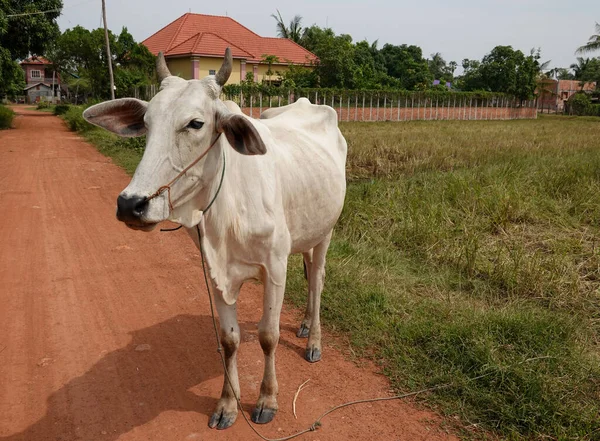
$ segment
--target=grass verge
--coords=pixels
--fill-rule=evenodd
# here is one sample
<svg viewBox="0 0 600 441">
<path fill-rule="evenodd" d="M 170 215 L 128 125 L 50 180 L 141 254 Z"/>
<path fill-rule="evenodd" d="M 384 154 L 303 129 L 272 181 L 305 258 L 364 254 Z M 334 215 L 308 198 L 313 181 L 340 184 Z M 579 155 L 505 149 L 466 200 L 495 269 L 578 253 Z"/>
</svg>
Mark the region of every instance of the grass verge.
<svg viewBox="0 0 600 441">
<path fill-rule="evenodd" d="M 600 231 L 600 144 L 598 119 L 543 117 L 532 121 L 474 122 L 347 123 L 340 126 L 349 143 L 347 200 L 328 255 L 328 273 L 322 304 L 325 327 L 347 338 L 354 352 L 377 361 L 399 392 L 446 384 L 450 386 L 427 395 L 426 402 L 447 416 L 458 417 L 472 437 L 498 436 L 510 440 L 548 439 L 565 440 L 600 440 L 600 362 L 598 350 L 600 331 L 600 257 L 597 244 Z M 70 125 L 131 173 L 141 156 L 143 140 L 125 141 L 81 123 L 73 109 L 64 116 Z M 287 301 L 303 307 L 306 289 L 300 257 L 291 258 L 287 290 Z"/>
</svg>

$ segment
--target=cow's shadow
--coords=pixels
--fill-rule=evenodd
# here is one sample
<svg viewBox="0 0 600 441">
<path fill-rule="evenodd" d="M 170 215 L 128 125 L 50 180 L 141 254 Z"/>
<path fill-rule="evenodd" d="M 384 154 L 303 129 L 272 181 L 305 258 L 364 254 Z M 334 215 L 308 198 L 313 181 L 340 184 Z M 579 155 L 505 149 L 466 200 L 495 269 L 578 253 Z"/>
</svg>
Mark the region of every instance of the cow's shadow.
<svg viewBox="0 0 600 441">
<path fill-rule="evenodd" d="M 188 390 L 211 378 L 222 376 L 222 368 L 215 347 L 215 341 L 211 318 L 206 316 L 179 315 L 166 321 L 131 333 L 132 339 L 127 346 L 104 355 L 84 374 L 71 380 L 48 398 L 46 414 L 22 432 L 0 438 L 3 441 L 26 441 L 54 439 L 64 441 L 99 439 L 113 441 L 123 434 L 156 418 L 161 413 L 169 410 L 198 412 L 208 415 L 214 410 L 220 390 L 213 396 L 200 396 Z M 252 407 L 250 403 L 244 403 L 245 410 Z"/>
</svg>

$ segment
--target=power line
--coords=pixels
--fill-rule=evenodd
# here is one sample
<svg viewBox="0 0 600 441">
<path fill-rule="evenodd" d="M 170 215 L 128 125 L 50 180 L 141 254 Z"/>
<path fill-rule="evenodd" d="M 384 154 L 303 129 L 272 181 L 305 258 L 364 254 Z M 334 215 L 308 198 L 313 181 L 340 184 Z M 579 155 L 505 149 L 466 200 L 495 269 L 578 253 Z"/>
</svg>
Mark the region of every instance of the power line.
<svg viewBox="0 0 600 441">
<path fill-rule="evenodd" d="M 66 6 L 61 9 L 62 8 L 57 8 L 44 11 L 39 11 L 22 13 L 14 14 L 8 14 L 4 16 L 7 18 L 13 18 L 27 16 L 37 15 L 41 15 L 51 13 L 60 12 L 65 9 L 71 8 L 85 4 L 90 3 L 95 0 L 86 0 L 88 1 L 81 2 L 74 5 L 68 6 Z"/>
<path fill-rule="evenodd" d="M 62 10 L 57 8 L 58 9 L 53 9 L 45 11 L 31 12 L 27 13 L 13 14 L 7 15 L 4 17 L 9 18 L 18 17 L 36 15 L 40 15 L 55 12 L 59 12 Z"/>
</svg>

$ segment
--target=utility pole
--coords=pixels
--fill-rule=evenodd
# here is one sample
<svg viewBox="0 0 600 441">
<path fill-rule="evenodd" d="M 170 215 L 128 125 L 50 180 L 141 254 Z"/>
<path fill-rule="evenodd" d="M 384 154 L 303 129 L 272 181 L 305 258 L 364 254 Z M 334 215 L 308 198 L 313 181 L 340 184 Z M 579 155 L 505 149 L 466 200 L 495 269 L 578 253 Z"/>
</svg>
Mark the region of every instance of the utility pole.
<svg viewBox="0 0 600 441">
<path fill-rule="evenodd" d="M 102 0 L 102 11 L 103 17 L 104 29 L 106 44 L 106 48 L 108 63 L 110 80 L 110 84 L 111 100 L 115 99 L 113 70 L 112 65 L 112 58 L 110 48 L 108 30 L 107 25 L 105 0 Z"/>
</svg>

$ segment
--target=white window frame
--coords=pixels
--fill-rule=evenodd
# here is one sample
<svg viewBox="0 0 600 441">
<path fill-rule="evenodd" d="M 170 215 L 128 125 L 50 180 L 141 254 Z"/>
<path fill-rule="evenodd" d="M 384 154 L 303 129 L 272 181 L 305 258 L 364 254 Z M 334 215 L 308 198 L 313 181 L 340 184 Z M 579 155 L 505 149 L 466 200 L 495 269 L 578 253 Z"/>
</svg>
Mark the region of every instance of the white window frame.
<svg viewBox="0 0 600 441">
<path fill-rule="evenodd" d="M 42 70 L 31 70 L 30 73 L 30 77 L 33 78 L 42 78 L 41 71 Z"/>
</svg>

